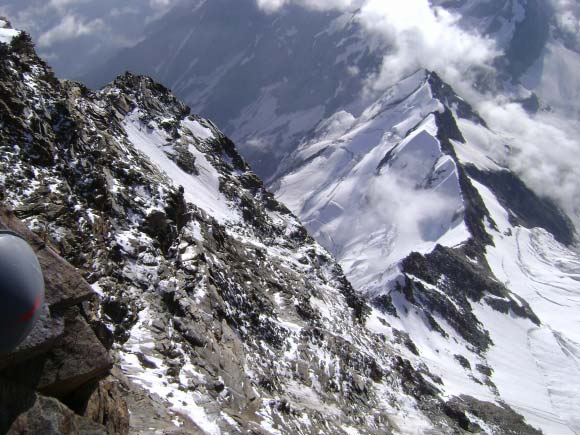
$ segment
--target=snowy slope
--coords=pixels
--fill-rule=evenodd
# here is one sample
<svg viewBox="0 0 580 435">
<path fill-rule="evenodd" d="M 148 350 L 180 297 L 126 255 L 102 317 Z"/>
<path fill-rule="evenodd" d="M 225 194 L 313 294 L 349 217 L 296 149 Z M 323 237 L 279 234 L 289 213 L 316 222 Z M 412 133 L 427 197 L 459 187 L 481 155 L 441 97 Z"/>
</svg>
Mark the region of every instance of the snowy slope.
<svg viewBox="0 0 580 435">
<path fill-rule="evenodd" d="M 429 252 L 437 243 L 454 247 L 470 237 L 462 220 L 463 204 L 455 162 L 442 149 L 436 136 L 437 128 L 432 112 L 442 110 L 441 103 L 433 97 L 425 71 L 420 71 L 392 88 L 357 119 L 351 118 L 340 132 L 333 131 L 328 139 L 303 144 L 285 164 L 288 168 L 306 162 L 280 179 L 277 196 L 299 215 L 310 232 L 339 259 L 351 281 L 365 293 L 380 290 L 393 274 L 398 275 L 396 265 L 412 251 Z"/>
<path fill-rule="evenodd" d="M 139 118 L 139 112 L 133 112 L 126 119 L 125 127 L 129 140 L 136 149 L 142 152 L 165 174 L 170 174 L 171 181 L 177 187 L 182 186 L 184 190 L 184 195 L 187 200 L 208 212 L 221 223 L 232 222 L 237 222 L 240 218 L 219 189 L 219 173 L 209 162 L 203 153 L 197 149 L 196 145 L 216 138 L 210 129 L 201 125 L 198 120 L 186 120 L 182 122 L 183 129 L 180 133 L 193 135 L 195 140 L 187 145 L 187 151 L 193 156 L 197 170 L 195 174 L 189 174 L 169 157 L 174 151 L 171 137 L 158 125 L 146 124 Z"/>
<path fill-rule="evenodd" d="M 502 397 L 535 425 L 542 425 L 547 433 L 578 433 L 580 427 L 577 412 L 580 407 L 580 337 L 579 333 L 580 309 L 580 256 L 559 243 L 546 230 L 515 227 L 509 223 L 508 214 L 486 186 L 476 185 L 497 225 L 497 230 L 492 230 L 495 246 L 488 248 L 486 257 L 495 276 L 517 295 L 527 302 L 543 322 L 540 326 L 528 322 L 512 325 L 481 307 L 479 316 L 489 327 L 495 346 L 489 357 L 496 369 L 494 379 Z M 520 342 L 521 350 L 514 362 L 506 358 L 506 350 L 514 349 L 515 344 Z M 530 365 L 524 369 L 523 362 L 528 360 Z M 519 337 L 510 337 L 516 333 Z"/>
</svg>

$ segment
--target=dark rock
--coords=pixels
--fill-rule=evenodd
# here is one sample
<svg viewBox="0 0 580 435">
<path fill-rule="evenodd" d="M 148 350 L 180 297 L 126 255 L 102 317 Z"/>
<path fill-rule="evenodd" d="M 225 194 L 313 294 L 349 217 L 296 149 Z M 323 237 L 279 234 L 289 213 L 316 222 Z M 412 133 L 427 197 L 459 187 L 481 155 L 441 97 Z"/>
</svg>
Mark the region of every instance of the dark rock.
<svg viewBox="0 0 580 435">
<path fill-rule="evenodd" d="M 472 183 L 468 176 L 467 172 L 459 162 L 455 149 L 451 142 L 451 139 L 465 144 L 465 140 L 451 111 L 446 107 L 442 113 L 435 111 L 435 116 L 438 129 L 437 138 L 440 141 L 443 152 L 451 156 L 456 163 L 460 184 L 465 206 L 465 222 L 472 237 L 472 243 L 476 245 L 480 253 L 482 253 L 485 245 L 493 245 L 493 240 L 486 230 L 486 221 L 490 223 L 492 227 L 496 226 L 479 193 Z"/>
<path fill-rule="evenodd" d="M 39 391 L 45 394 L 61 398 L 84 384 L 108 373 L 112 366 L 112 361 L 106 350 L 99 341 L 84 319 L 77 317 L 66 320 L 65 334 L 56 344 L 55 348 L 49 353 L 38 385 Z"/>
<path fill-rule="evenodd" d="M 147 356 L 140 352 L 139 351 L 136 355 L 139 361 L 144 368 L 151 369 L 156 369 L 157 367 L 156 363 L 147 357 Z"/>
<path fill-rule="evenodd" d="M 531 190 L 512 171 L 483 171 L 473 166 L 466 166 L 467 171 L 471 177 L 491 189 L 498 198 L 503 207 L 510 211 L 510 220 L 513 225 L 519 225 L 529 228 L 543 228 L 552 234 L 560 242 L 569 246 L 575 241 L 576 235 L 574 224 L 558 206 L 551 199 L 540 197 Z"/>
<path fill-rule="evenodd" d="M 453 107 L 459 117 L 470 120 L 481 125 L 488 126 L 478 113 L 476 113 L 470 105 L 456 94 L 452 87 L 447 84 L 434 72 L 430 72 L 428 79 L 434 98 L 436 98 L 448 107 Z"/>
<path fill-rule="evenodd" d="M 99 382 L 98 386 L 88 400 L 84 414 L 85 417 L 106 427 L 108 434 L 125 435 L 129 434 L 129 413 L 127 405 L 120 391 L 118 382 L 114 378 L 110 377 Z"/>
<path fill-rule="evenodd" d="M 197 332 L 191 324 L 187 324 L 184 320 L 175 317 L 174 322 L 175 327 L 189 343 L 194 347 L 203 347 L 207 343 L 207 339 Z"/>
<path fill-rule="evenodd" d="M 458 424 L 460 428 L 464 429 L 466 431 L 473 432 L 475 428 L 473 426 L 469 419 L 466 415 L 464 411 L 447 403 L 446 402 L 443 406 L 444 413 Z"/>
<path fill-rule="evenodd" d="M 143 231 L 155 240 L 158 241 L 163 252 L 167 252 L 169 248 L 172 244 L 176 236 L 176 234 L 172 228 L 167 216 L 163 211 L 152 211 L 146 218 L 143 227 Z"/>
<path fill-rule="evenodd" d="M 493 370 L 489 367 L 485 365 L 479 364 L 476 365 L 476 370 L 485 375 L 489 377 L 492 376 L 493 372 Z"/>
<path fill-rule="evenodd" d="M 392 301 L 392 298 L 390 294 L 386 294 L 376 297 L 372 302 L 373 306 L 374 306 L 381 311 L 394 317 L 398 317 L 397 310 Z"/>
<path fill-rule="evenodd" d="M 460 355 L 454 355 L 454 357 L 459 363 L 462 367 L 468 370 L 471 370 L 471 365 L 470 363 L 464 356 Z"/>
<path fill-rule="evenodd" d="M 401 343 L 406 347 L 414 354 L 418 356 L 420 355 L 418 349 L 415 344 L 412 340 L 407 332 L 394 329 L 393 332 L 395 338 L 395 342 L 400 343 Z"/>
<path fill-rule="evenodd" d="M 4 435 L 20 414 L 30 409 L 34 404 L 37 398 L 36 393 L 31 389 L 14 383 L 0 376 L 0 433 Z"/>
<path fill-rule="evenodd" d="M 90 420 L 90 419 L 79 416 L 55 399 L 40 396 L 36 396 L 36 400 L 31 408 L 22 414 L 14 421 L 7 434 L 10 435 L 107 435 L 107 431 L 105 427 Z"/>
<path fill-rule="evenodd" d="M 121 300 L 117 298 L 107 298 L 102 301 L 102 305 L 103 313 L 113 322 L 118 324 L 123 322 L 129 315 L 130 311 L 129 307 Z"/>
<path fill-rule="evenodd" d="M 481 401 L 469 396 L 462 395 L 449 401 L 443 406 L 446 414 L 455 416 L 454 420 L 460 422 L 460 426 L 467 430 L 476 430 L 478 429 L 469 425 L 465 428 L 465 421 L 462 416 L 467 412 L 474 415 L 493 427 L 497 432 L 503 435 L 541 435 L 542 432 L 532 427 L 526 423 L 523 417 L 519 415 L 506 405 L 501 406 L 491 403 Z"/>
</svg>

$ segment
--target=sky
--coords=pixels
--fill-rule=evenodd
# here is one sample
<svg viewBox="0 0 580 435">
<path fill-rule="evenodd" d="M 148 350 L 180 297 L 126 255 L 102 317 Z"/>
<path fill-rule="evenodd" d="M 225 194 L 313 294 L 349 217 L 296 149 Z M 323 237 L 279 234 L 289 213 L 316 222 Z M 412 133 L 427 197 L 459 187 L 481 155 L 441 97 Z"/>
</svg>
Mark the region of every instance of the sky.
<svg viewBox="0 0 580 435">
<path fill-rule="evenodd" d="M 33 37 L 40 55 L 53 67 L 58 76 L 66 78 L 75 78 L 83 74 L 84 69 L 93 65 L 99 60 L 110 56 L 121 48 L 134 45 L 143 38 L 147 23 L 163 15 L 177 0 L 125 0 L 121 2 L 113 0 L 0 0 L 0 15 L 6 16 L 16 28 L 26 30 Z"/>
</svg>

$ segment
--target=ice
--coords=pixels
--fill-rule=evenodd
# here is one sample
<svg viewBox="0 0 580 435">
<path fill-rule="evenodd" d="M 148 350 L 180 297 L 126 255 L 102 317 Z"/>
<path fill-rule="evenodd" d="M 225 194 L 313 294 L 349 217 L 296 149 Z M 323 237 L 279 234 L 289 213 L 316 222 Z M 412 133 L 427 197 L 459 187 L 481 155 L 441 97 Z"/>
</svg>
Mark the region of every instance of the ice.
<svg viewBox="0 0 580 435">
<path fill-rule="evenodd" d="M 546 433 L 578 433 L 580 426 L 578 411 L 580 407 L 580 256 L 559 243 L 543 229 L 529 229 L 511 226 L 507 212 L 496 199 L 491 191 L 481 184 L 474 182 L 498 227 L 498 231 L 488 230 L 493 234 L 495 246 L 488 246 L 486 258 L 495 275 L 507 288 L 526 301 L 543 323 L 540 327 L 529 322 L 492 312 L 488 308 L 478 307 L 478 317 L 492 333 L 492 339 L 495 343 L 488 356 L 495 370 L 494 380 L 506 401 L 535 425 L 542 428 Z"/>
<path fill-rule="evenodd" d="M 351 120 L 341 127 L 326 127 L 347 116 L 343 114 L 332 118 L 322 129 L 331 136 L 317 142 L 305 144 L 298 152 L 296 159 L 306 162 L 282 178 L 277 191 L 279 198 L 298 215 L 317 240 L 338 258 L 355 288 L 367 292 L 381 291 L 396 272 L 396 264 L 413 251 L 428 253 L 438 244 L 446 246 L 458 246 L 470 237 L 462 218 L 463 204 L 455 162 L 443 153 L 436 137 L 437 127 L 430 111 L 439 109 L 439 105 L 432 97 L 423 73 L 418 73 L 389 91 L 385 97 L 371 107 L 355 122 Z M 341 131 L 347 131 L 342 135 L 336 135 Z"/>
<path fill-rule="evenodd" d="M 547 342 L 538 342 L 548 331 L 546 327 L 538 328 L 532 322 L 512 316 L 508 316 L 482 304 L 473 304 L 477 316 L 486 326 L 494 343 L 486 356 L 494 370 L 492 380 L 497 387 L 502 399 L 517 412 L 523 415 L 528 423 L 543 430 L 547 434 L 570 435 L 576 434 L 553 402 L 554 392 L 541 367 L 548 365 L 553 366 L 549 371 L 553 374 L 559 373 L 565 375 L 563 381 L 578 385 L 573 373 L 565 373 L 557 366 L 562 360 L 561 351 Z"/>
</svg>

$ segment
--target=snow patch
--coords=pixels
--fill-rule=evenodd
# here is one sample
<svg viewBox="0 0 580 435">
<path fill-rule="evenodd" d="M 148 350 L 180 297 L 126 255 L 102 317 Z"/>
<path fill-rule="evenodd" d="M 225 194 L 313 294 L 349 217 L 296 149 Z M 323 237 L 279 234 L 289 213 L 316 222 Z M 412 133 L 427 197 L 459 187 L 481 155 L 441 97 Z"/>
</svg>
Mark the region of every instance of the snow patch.
<svg viewBox="0 0 580 435">
<path fill-rule="evenodd" d="M 185 199 L 203 209 L 215 218 L 219 223 L 237 222 L 240 218 L 235 210 L 228 203 L 226 199 L 219 190 L 220 177 L 218 171 L 214 168 L 205 155 L 194 146 L 190 146 L 190 150 L 196 159 L 196 167 L 199 171 L 199 175 L 192 175 L 185 172 L 165 154 L 164 149 L 168 144 L 169 138 L 163 130 L 150 128 L 139 119 L 138 112 L 134 111 L 125 119 L 125 127 L 128 138 L 135 148 L 147 156 L 155 166 L 177 186 L 183 186 Z"/>
<path fill-rule="evenodd" d="M 10 29 L 0 28 L 0 43 L 9 44 L 11 43 L 14 38 L 18 36 L 22 32 L 12 29 Z M 2 27 L 2 23 L 7 23 L 3 21 L 1 22 L 0 23 L 0 27 Z"/>
<path fill-rule="evenodd" d="M 204 141 L 216 138 L 214 134 L 210 128 L 204 126 L 197 120 L 186 119 L 181 122 L 182 126 L 186 128 L 197 138 Z"/>
</svg>

